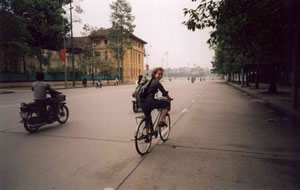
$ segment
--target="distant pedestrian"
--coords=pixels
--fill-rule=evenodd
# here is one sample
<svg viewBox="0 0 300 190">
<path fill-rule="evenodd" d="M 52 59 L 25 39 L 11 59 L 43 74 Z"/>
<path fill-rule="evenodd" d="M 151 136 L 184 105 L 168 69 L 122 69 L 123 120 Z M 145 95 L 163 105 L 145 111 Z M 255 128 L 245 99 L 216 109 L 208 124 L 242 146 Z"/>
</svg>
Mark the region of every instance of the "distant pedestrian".
<svg viewBox="0 0 300 190">
<path fill-rule="evenodd" d="M 98 78 L 98 80 L 96 82 L 96 88 L 102 88 L 102 82 L 100 78 Z"/>
<path fill-rule="evenodd" d="M 114 85 L 115 83 L 116 86 L 119 85 L 119 81 L 117 76 L 115 79 Z"/>
<path fill-rule="evenodd" d="M 82 83 L 83 87 L 86 88 L 87 86 L 87 79 L 85 78 L 83 78 Z"/>
</svg>

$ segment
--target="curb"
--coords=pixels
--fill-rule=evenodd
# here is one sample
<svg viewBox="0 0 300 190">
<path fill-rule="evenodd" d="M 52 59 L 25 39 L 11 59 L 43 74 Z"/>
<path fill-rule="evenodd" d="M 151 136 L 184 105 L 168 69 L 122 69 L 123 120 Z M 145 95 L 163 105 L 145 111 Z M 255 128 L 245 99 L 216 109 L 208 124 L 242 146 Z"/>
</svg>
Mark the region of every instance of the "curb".
<svg viewBox="0 0 300 190">
<path fill-rule="evenodd" d="M 8 91 L 12 91 L 13 93 L 14 89 L 15 89 L 31 90 L 31 87 L 8 87 L 6 88 L 0 88 L 0 93 L 1 95 L 4 91 L 4 93 Z M 74 87 L 69 85 L 66 89 L 65 86 L 61 86 L 61 85 L 59 86 L 51 86 L 51 88 L 58 90 L 76 89 L 84 88 L 82 85 L 77 85 Z M 122 83 L 118 85 L 115 87 L 120 86 L 129 85 L 136 84 L 134 83 Z M 113 84 L 106 84 L 101 86 L 103 87 L 101 88 L 111 86 L 116 86 Z M 94 85 L 90 85 L 85 88 L 97 88 L 96 87 L 95 85 Z"/>
<path fill-rule="evenodd" d="M 81 86 L 77 85 L 79 86 L 72 87 L 74 86 L 70 86 L 66 88 L 64 87 L 59 87 L 55 88 L 55 86 L 52 86 L 53 89 L 62 90 L 71 89 L 84 88 L 81 84 Z M 131 85 L 135 83 L 126 83 L 122 84 L 124 83 L 117 85 L 111 84 L 107 85 L 106 83 L 106 85 L 102 85 L 102 89 L 104 87 L 113 86 L 117 87 L 118 86 Z M 86 87 L 85 88 L 96 88 L 96 87 L 95 85 L 91 85 Z"/>
<path fill-rule="evenodd" d="M 238 87 L 235 85 L 228 82 L 226 82 L 226 84 L 238 90 L 247 94 L 252 97 L 256 98 L 257 99 L 263 100 L 266 104 L 267 105 L 280 112 L 291 116 L 297 118 L 295 119 L 300 119 L 300 112 L 296 110 L 292 110 L 294 109 L 287 107 L 289 106 L 284 106 L 273 101 L 270 101 L 262 97 L 252 93 L 248 91 L 243 89 L 243 88 Z"/>
</svg>

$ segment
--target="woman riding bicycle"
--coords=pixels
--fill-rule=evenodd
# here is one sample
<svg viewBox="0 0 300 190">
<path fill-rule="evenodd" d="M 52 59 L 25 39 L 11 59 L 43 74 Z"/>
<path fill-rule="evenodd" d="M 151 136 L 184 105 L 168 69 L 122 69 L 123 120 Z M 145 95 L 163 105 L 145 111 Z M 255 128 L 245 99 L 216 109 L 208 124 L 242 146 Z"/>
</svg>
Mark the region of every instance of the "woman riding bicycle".
<svg viewBox="0 0 300 190">
<path fill-rule="evenodd" d="M 170 100 L 173 100 L 172 99 L 168 94 L 168 93 L 164 88 L 160 82 L 160 81 L 163 76 L 164 69 L 160 67 L 156 68 L 152 71 L 152 78 L 148 87 L 148 94 L 145 98 L 141 98 L 140 101 L 140 106 L 146 118 L 147 123 L 146 124 L 148 130 L 146 131 L 148 132 L 150 125 L 151 130 L 152 131 L 153 131 L 152 127 L 154 127 L 148 122 L 151 121 L 151 112 L 153 109 L 157 109 L 161 108 L 162 109 L 162 113 L 158 123 L 159 126 L 164 126 L 166 125 L 165 118 L 168 113 L 168 111 L 170 108 Z M 154 99 L 155 95 L 158 91 L 159 90 L 160 90 L 163 96 L 167 98 L 169 101 Z"/>
</svg>

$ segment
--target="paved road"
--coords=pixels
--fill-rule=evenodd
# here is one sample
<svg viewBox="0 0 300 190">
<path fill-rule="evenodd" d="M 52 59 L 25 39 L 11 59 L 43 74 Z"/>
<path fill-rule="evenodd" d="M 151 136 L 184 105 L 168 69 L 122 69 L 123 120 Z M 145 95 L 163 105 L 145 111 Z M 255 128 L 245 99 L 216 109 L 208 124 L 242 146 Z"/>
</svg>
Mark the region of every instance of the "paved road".
<svg viewBox="0 0 300 190">
<path fill-rule="evenodd" d="M 14 90 L 15 94 L 0 94 L 0 189 L 103 189 L 107 188 L 120 189 L 300 189 L 300 131 L 296 121 L 271 109 L 259 100 L 251 98 L 220 81 L 209 81 L 192 84 L 184 80 L 177 80 L 163 83 L 174 99 L 171 113 L 173 126 L 169 141 L 157 144 L 147 156 L 141 158 L 136 152 L 132 140 L 135 127 L 135 115 L 131 109 L 131 94 L 135 85 L 121 85 L 117 87 L 106 87 L 102 89 L 91 88 L 62 90 L 67 96 L 67 104 L 70 110 L 70 120 L 64 125 L 53 124 L 43 128 L 38 133 L 28 134 L 19 122 L 19 102 L 29 102 L 32 98 L 32 93 L 27 90 Z"/>
</svg>

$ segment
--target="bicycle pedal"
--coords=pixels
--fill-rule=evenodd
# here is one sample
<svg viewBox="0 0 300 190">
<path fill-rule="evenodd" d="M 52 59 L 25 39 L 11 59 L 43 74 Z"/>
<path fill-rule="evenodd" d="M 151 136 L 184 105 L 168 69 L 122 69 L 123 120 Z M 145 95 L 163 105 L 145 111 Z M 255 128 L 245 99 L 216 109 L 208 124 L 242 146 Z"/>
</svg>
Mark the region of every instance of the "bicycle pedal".
<svg viewBox="0 0 300 190">
<path fill-rule="evenodd" d="M 155 137 L 156 139 L 158 136 L 158 131 L 154 131 L 150 133 L 152 134 L 151 135 Z"/>
</svg>

